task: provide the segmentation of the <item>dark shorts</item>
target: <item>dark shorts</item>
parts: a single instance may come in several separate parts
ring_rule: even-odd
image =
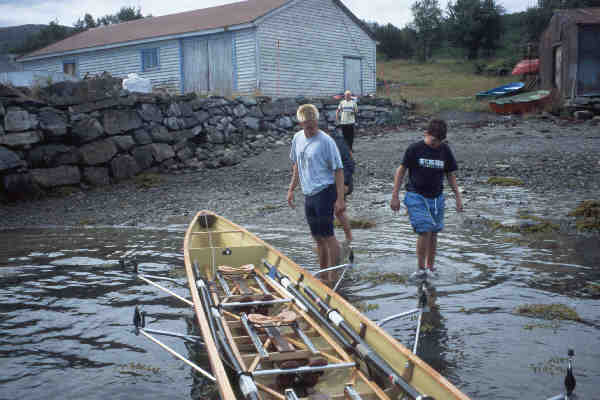
[[[315,237],[329,237],[334,235],[334,229],[333,225],[334,217],[334,206],[337,199],[336,185],[331,185],[314,195],[305,197],[305,210],[306,218],[312,234]]]
[[[354,124],[343,124],[345,125],[341,125],[344,139],[350,150],[351,151],[353,150],[354,130]]]
[[[411,225],[416,233],[433,232],[440,232],[444,227],[445,196],[442,194],[436,198],[427,198],[419,194],[412,192],[406,192],[404,202],[407,208]]]

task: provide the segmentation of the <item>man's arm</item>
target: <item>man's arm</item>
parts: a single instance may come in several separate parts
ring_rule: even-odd
[[[394,184],[392,194],[392,198],[390,206],[393,211],[398,211],[400,208],[399,191],[402,184],[404,180],[404,177],[406,172],[406,168],[402,164],[397,168],[394,179]]]
[[[457,184],[456,176],[455,176],[454,172],[450,172],[446,174],[446,176],[449,184],[453,191],[455,195],[456,203],[456,208],[458,212],[462,212],[463,210],[463,206],[461,194]]]
[[[291,208],[295,208],[294,199],[294,191],[297,186],[299,178],[298,172],[298,168],[297,163],[294,163],[292,167],[292,175],[288,190],[287,197],[288,204]]]
[[[335,215],[339,215],[345,211],[344,188],[344,177],[342,168],[335,169],[335,182],[337,195],[337,199],[335,205]]]

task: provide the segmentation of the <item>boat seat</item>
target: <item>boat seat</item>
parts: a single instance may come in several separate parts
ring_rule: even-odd
[[[323,366],[328,364],[326,359],[319,357],[307,358],[306,350],[298,349],[281,334],[280,326],[291,326],[296,334],[299,330],[298,324],[296,323],[297,315],[294,311],[284,311],[276,316],[267,316],[259,314],[252,314],[248,315],[248,319],[251,324],[259,330],[263,330],[270,340],[272,345],[279,354],[284,355],[288,355],[286,359],[275,363],[282,369],[291,369],[305,366],[312,367]],[[319,378],[323,375],[323,371],[311,372],[310,371],[300,374],[279,374],[275,379],[280,388],[287,388],[293,385],[299,385],[307,387],[314,387],[318,382]],[[299,358],[292,358],[295,352],[302,356]],[[299,335],[303,341],[307,339],[305,335]],[[308,347],[314,349],[311,343]]]

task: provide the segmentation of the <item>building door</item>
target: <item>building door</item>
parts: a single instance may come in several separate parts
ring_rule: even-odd
[[[226,33],[207,37],[183,39],[183,70],[184,92],[188,93],[193,92],[226,96],[231,96],[233,85],[232,38],[231,33]]]
[[[344,89],[351,91],[353,95],[362,95],[362,88],[361,65],[361,59],[356,58],[344,57]]]
[[[217,94],[223,96],[231,96],[233,87],[232,49],[232,37],[231,33],[227,33],[218,35],[209,39],[208,44],[209,72],[209,91],[213,94]]]
[[[600,41],[597,39],[600,38],[600,25],[583,25],[579,26],[578,45],[577,91],[577,95],[588,94],[600,94]]]
[[[191,92],[202,93],[207,93],[209,88],[209,71],[208,67],[209,63],[208,54],[208,41],[205,39],[192,38],[183,40],[183,69],[184,91],[187,93]]]
[[[562,73],[561,75],[562,67],[562,47],[557,45],[554,49],[553,72],[554,72],[553,81],[553,86],[558,89],[559,94],[562,86]]]

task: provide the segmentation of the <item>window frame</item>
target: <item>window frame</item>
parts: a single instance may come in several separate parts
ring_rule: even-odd
[[[62,71],[64,74],[71,75],[77,77],[79,76],[77,61],[76,59],[63,59],[62,62],[62,67],[63,65]],[[71,74],[65,71],[65,66],[72,64],[73,66],[73,73]]]
[[[145,48],[140,50],[141,67],[141,71],[144,72],[155,71],[160,69],[160,47],[155,47],[153,48]],[[151,65],[147,65],[146,61],[150,61]],[[155,63],[152,64],[153,59],[155,59]]]

